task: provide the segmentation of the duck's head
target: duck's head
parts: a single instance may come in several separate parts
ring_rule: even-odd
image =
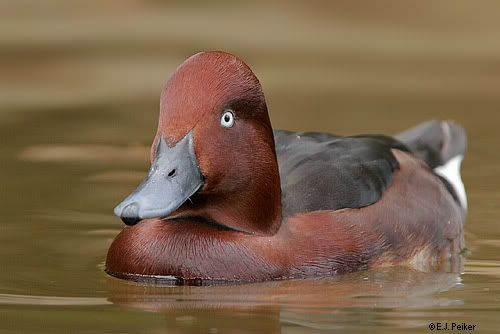
[[[158,130],[151,148],[151,167],[147,176],[135,191],[116,207],[114,211],[127,225],[133,225],[146,218],[166,218],[171,219],[183,217],[196,217],[233,229],[250,233],[269,234],[276,230],[281,210],[279,177],[274,147],[274,140],[265,100],[259,81],[247,65],[233,55],[222,52],[207,52],[194,55],[181,64],[166,84],[161,94]]]

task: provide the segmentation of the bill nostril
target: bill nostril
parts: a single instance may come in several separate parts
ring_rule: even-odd
[[[127,225],[131,226],[136,224],[141,220],[138,216],[139,208],[139,206],[137,202],[135,202],[128,205],[125,208],[124,207],[120,216],[121,220]]]
[[[175,176],[176,172],[176,169],[171,170],[168,174],[168,177],[172,177]]]

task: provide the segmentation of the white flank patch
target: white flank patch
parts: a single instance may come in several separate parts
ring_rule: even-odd
[[[445,164],[434,169],[435,173],[445,178],[453,187],[460,201],[462,207],[466,210],[467,208],[467,198],[465,188],[461,178],[460,171],[461,164],[463,159],[463,155],[458,155],[451,159]]]

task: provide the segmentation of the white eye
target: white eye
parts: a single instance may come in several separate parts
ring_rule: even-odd
[[[221,126],[227,128],[231,128],[234,124],[235,121],[233,113],[230,111],[225,111],[221,118]]]

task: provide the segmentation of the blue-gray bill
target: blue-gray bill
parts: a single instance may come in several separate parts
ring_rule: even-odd
[[[141,220],[148,218],[156,218],[168,216],[176,210],[196,192],[200,189],[203,184],[203,179],[195,156],[193,144],[193,134],[191,130],[189,133],[172,147],[169,147],[161,136],[157,146],[155,158],[152,163],[148,174],[135,191],[122,201],[119,205],[115,207],[114,212],[126,225],[134,225]]]

